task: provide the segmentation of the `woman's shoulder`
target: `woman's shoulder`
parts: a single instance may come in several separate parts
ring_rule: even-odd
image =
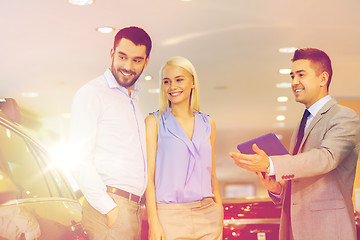
[[[157,110],[157,111],[149,113],[148,117],[153,116],[157,119],[159,114],[159,110]]]
[[[196,115],[201,116],[199,117],[205,121],[210,121],[210,119],[211,119],[209,114],[206,114],[201,112],[197,112],[194,114],[198,114]]]
[[[199,116],[199,118],[204,124],[209,125],[210,125],[211,121],[213,121],[210,116],[211,115],[200,112],[196,112],[195,114]]]

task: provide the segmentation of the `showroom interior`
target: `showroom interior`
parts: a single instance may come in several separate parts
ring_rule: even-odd
[[[159,91],[159,69],[167,58],[179,55],[189,58],[197,69],[200,82],[200,110],[208,114],[215,120],[217,128],[217,138],[215,151],[217,172],[223,197],[266,196],[266,191],[259,184],[257,176],[236,166],[227,153],[235,151],[238,144],[271,132],[275,133],[287,149],[291,135],[303,113],[303,106],[294,100],[289,73],[292,54],[296,48],[313,47],[321,49],[328,53],[333,63],[334,75],[329,92],[339,103],[354,109],[360,116],[360,83],[359,78],[360,54],[360,2],[355,0],[338,1],[334,0],[304,1],[255,1],[232,0],[225,1],[205,0],[137,0],[129,1],[107,0],[96,0],[91,4],[82,6],[71,4],[66,0],[37,1],[2,0],[0,4],[1,32],[0,98],[14,98],[21,113],[17,121],[45,146],[60,166],[66,170],[67,164],[71,164],[68,149],[71,103],[75,93],[80,87],[103,72],[111,65],[110,54],[114,34],[122,27],[135,25],[145,28],[153,39],[153,46],[149,64],[139,80],[142,90],[139,97],[144,117],[157,110]],[[360,166],[358,160],[357,175],[355,180],[354,207],[360,212]]]

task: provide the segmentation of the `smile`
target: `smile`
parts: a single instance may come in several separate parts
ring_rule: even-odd
[[[121,74],[127,77],[132,75],[134,73],[122,70],[118,70],[122,73]]]
[[[294,92],[297,93],[305,90],[303,89],[295,89]]]
[[[181,94],[183,92],[181,91],[179,92],[175,92],[169,93],[170,96],[175,97]]]

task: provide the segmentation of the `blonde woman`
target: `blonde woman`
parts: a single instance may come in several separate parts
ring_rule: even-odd
[[[172,57],[161,67],[160,93],[159,110],[149,115],[146,119],[146,134],[148,165],[148,183],[146,191],[146,199],[149,227],[149,239],[154,240],[189,239],[206,239],[211,240],[222,239],[223,210],[215,168],[214,149],[216,134],[215,122],[207,115],[199,112],[199,100],[198,79],[194,67],[190,61],[183,57]]]

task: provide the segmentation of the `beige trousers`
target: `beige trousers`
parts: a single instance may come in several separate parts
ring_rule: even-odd
[[[166,236],[166,240],[192,240],[196,239],[207,240],[222,240],[223,220],[223,208],[214,202],[212,198],[205,198],[204,200],[188,203],[179,204],[173,203],[168,204],[164,203],[158,203],[157,205],[158,215]]]
[[[106,223],[106,216],[102,214],[94,208],[85,200],[83,206],[83,216],[82,220],[84,228],[88,235],[90,240],[139,240],[141,233],[141,212],[140,205],[134,202],[120,196],[110,193],[108,193],[114,200],[120,208],[119,216],[113,226],[109,228]]]

